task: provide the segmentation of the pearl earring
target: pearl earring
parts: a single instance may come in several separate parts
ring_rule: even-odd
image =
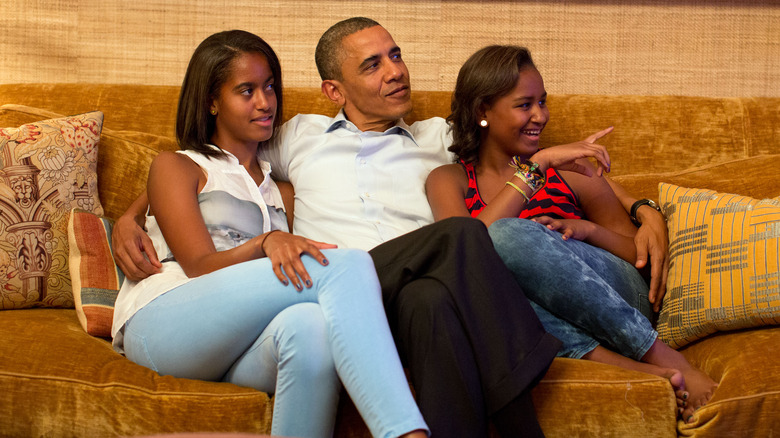
[[[486,128],[488,125],[488,121],[484,119],[482,119],[479,124],[481,127]]]

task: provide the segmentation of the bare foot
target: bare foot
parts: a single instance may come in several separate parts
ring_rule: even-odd
[[[679,389],[685,390],[678,394],[678,400],[682,398],[682,402],[678,402],[678,407],[682,408],[681,417],[685,422],[692,422],[695,410],[705,405],[711,398],[718,384],[699,369],[693,367],[682,354],[668,346],[657,339],[642,359],[642,361],[660,366],[679,370],[682,374],[685,386]]]
[[[685,379],[682,372],[673,368],[666,368],[653,364],[636,361],[607,349],[598,345],[595,349],[583,356],[583,359],[585,359],[617,366],[627,369],[638,371],[655,375],[668,379],[672,386],[676,396],[678,408],[686,403],[688,396],[686,389]]]
[[[692,422],[695,411],[706,404],[711,398],[718,384],[703,372],[689,365],[689,369],[682,371],[685,378],[686,385],[689,395],[687,399],[687,403],[683,406],[683,411],[681,417],[685,422]]]

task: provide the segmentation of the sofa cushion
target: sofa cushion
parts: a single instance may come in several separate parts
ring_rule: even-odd
[[[2,224],[0,231],[0,309],[17,309],[37,306],[52,307],[73,307],[73,300],[67,263],[68,249],[66,230],[69,212],[76,207],[102,214],[103,210],[98,197],[96,168],[98,147],[104,114],[96,111],[79,115],[45,120],[16,127],[0,129],[0,151],[2,158],[0,197]],[[4,106],[3,116],[15,113]]]
[[[665,296],[657,327],[661,339],[672,347],[677,348],[720,330],[729,330],[780,323],[780,211],[780,198],[759,200],[749,197],[722,193],[706,189],[690,189],[663,183],[659,185],[661,207],[667,218],[670,242],[670,265]]]
[[[769,437],[775,435],[780,428],[780,383],[780,355],[775,353],[780,342],[780,327],[773,326],[753,329],[717,333],[686,346],[680,350],[689,362],[705,372],[719,384],[710,401],[695,412],[693,423],[678,422],[678,436],[694,437]]]
[[[90,212],[79,209],[72,209],[68,226],[68,238],[70,250],[69,265],[76,311],[79,321],[86,332],[93,336],[110,337],[113,318],[114,304],[125,275],[115,264],[111,244],[111,231],[113,223],[110,219],[98,216]]]
[[[0,436],[108,437],[181,432],[231,432],[270,433],[272,403],[268,394],[229,383],[203,381],[162,376],[149,369],[134,363],[114,351],[109,341],[88,335],[80,326],[74,309],[39,309],[0,312],[0,406],[4,407],[0,420]]]

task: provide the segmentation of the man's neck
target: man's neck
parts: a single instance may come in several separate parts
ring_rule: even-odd
[[[345,107],[344,114],[346,119],[354,124],[360,131],[367,132],[371,131],[378,132],[383,132],[396,125],[399,120],[395,120],[387,121],[389,120],[370,119],[361,114],[353,115],[351,117]]]

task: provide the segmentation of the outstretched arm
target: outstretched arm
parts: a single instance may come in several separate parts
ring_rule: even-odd
[[[148,204],[147,194],[145,190],[119,219],[115,223],[112,230],[112,244],[115,261],[127,278],[133,281],[139,281],[160,271],[161,265],[151,240],[143,228]]]
[[[656,312],[660,310],[661,304],[666,291],[666,284],[669,267],[668,248],[668,232],[664,215],[649,206],[642,206],[637,209],[636,216],[641,225],[638,230],[634,239],[637,251],[636,268],[642,268],[646,266],[649,258],[651,270],[651,278],[649,298]],[[606,178],[626,212],[630,212],[632,205],[638,200],[631,195],[619,184],[608,178]]]

